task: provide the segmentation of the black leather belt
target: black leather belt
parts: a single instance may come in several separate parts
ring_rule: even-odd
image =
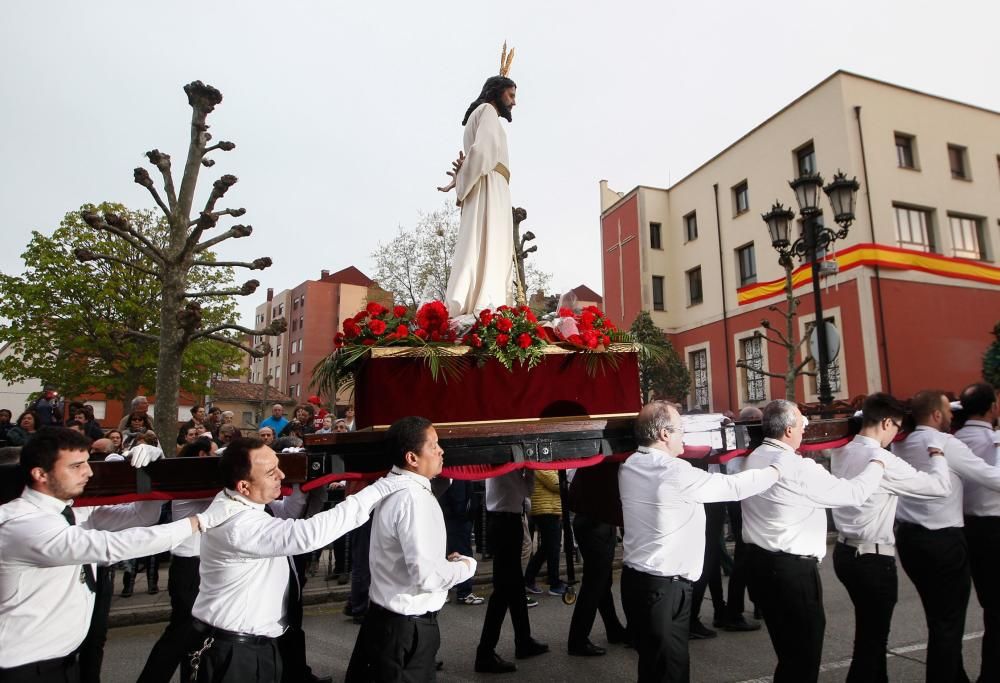
[[[44,674],[56,671],[61,671],[70,668],[76,664],[78,660],[78,652],[74,652],[62,657],[32,662],[14,667],[10,668],[4,668],[0,667],[0,672],[5,675],[34,673],[35,674]]]
[[[369,611],[377,613],[381,613],[389,617],[393,617],[415,621],[423,621],[436,624],[438,612],[434,611],[429,611],[419,615],[403,615],[387,609],[369,600]]]
[[[193,627],[194,631],[207,637],[210,636],[220,641],[227,642],[249,644],[263,644],[271,642],[274,638],[264,636],[234,632],[212,626],[197,619],[193,619]]]

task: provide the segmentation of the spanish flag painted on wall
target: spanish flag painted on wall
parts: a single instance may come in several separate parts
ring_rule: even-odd
[[[890,269],[919,271],[945,277],[986,283],[1000,286],[1000,268],[982,262],[950,257],[877,244],[862,243],[836,253],[835,257],[841,273],[860,266],[877,266]],[[782,294],[785,286],[784,277],[772,281],[748,285],[737,290],[738,304],[744,305]],[[792,271],[793,288],[797,288],[811,282],[811,265],[805,264]]]

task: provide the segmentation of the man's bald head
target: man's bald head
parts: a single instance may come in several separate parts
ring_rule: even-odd
[[[114,445],[110,438],[99,438],[92,443],[91,448],[91,453],[99,453],[107,455],[114,452]]]

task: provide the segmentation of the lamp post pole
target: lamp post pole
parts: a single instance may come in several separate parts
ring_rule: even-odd
[[[859,185],[855,179],[849,179],[839,170],[831,183],[824,187],[822,177],[818,174],[806,173],[789,183],[795,193],[803,223],[803,235],[793,242],[790,238],[790,224],[796,214],[776,201],[770,212],[761,216],[768,226],[773,248],[779,253],[779,261],[785,268],[790,268],[793,255],[810,263],[811,269],[815,315],[814,327],[817,338],[818,399],[821,405],[828,406],[833,399],[829,378],[829,355],[823,310],[820,278],[822,261],[818,257],[819,250],[826,252],[827,248],[837,240],[846,238],[851,224],[854,219],[854,204]],[[834,211],[834,220],[841,228],[835,231],[819,224],[819,218],[822,212],[819,206],[820,189],[827,194]]]

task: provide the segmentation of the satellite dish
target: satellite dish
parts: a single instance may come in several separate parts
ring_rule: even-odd
[[[837,328],[830,322],[825,322],[824,329],[828,355],[827,361],[832,362],[838,357],[841,345],[841,339]],[[819,329],[814,327],[810,333],[809,338],[809,347],[811,355],[818,363],[819,359],[818,336]]]

